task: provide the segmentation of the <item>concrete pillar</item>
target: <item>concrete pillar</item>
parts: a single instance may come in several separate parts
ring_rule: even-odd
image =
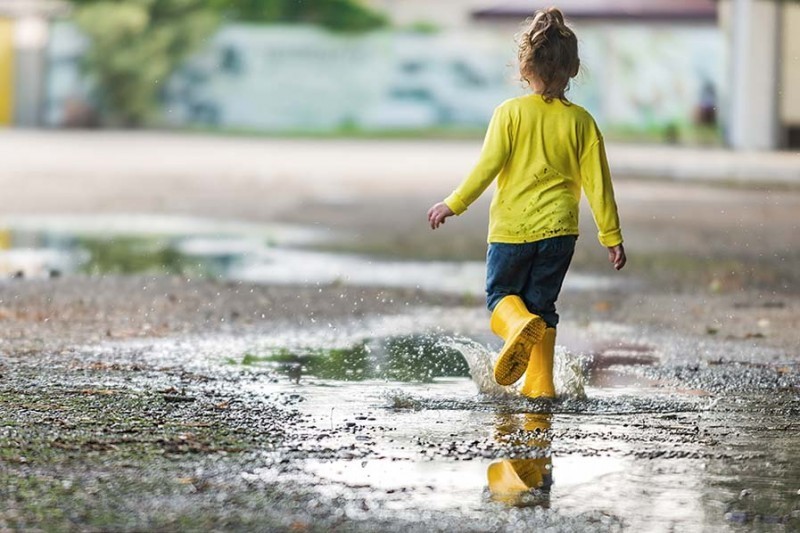
[[[776,149],[780,145],[778,107],[779,98],[778,89],[780,42],[780,4],[774,0],[732,0],[731,18],[729,27],[731,42],[731,93],[732,97],[728,141],[733,148],[743,150]]]
[[[800,147],[800,3],[792,2],[786,4],[781,15],[783,25],[780,88],[779,92],[781,96],[780,118],[782,125],[787,131],[787,145],[794,148]]]
[[[46,69],[46,48],[48,40],[49,28],[47,20],[42,17],[34,16],[27,16],[17,19],[14,26],[15,62],[15,125],[25,127],[38,127],[41,123],[44,95],[44,88]]]

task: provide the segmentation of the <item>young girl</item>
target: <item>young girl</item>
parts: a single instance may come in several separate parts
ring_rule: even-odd
[[[588,199],[599,231],[598,237],[615,269],[622,269],[626,262],[616,205],[601,133],[589,112],[565,99],[569,80],[577,75],[579,66],[577,38],[556,7],[536,12],[527,30],[522,34],[518,52],[521,78],[534,90],[532,94],[508,100],[495,109],[477,165],[452,194],[429,210],[428,221],[435,230],[451,215],[461,215],[497,177],[497,189],[491,202],[487,262],[487,304],[491,313],[491,329],[506,341],[494,366],[494,378],[500,385],[511,385],[525,375],[522,393],[529,397],[554,398],[553,358],[558,320],[555,304],[572,257],[578,233],[578,207],[582,188]]]

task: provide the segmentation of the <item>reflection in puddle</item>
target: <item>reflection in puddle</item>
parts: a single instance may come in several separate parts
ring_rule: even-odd
[[[308,228],[282,225],[254,225],[174,217],[26,217],[8,218],[0,226],[0,274],[20,273],[26,277],[47,277],[54,273],[78,271],[93,274],[121,274],[154,273],[186,275],[211,275],[233,280],[277,284],[340,284],[421,289],[463,295],[481,295],[485,269],[483,262],[440,262],[386,261],[364,256],[319,252],[297,246],[311,247],[324,241],[324,234]],[[619,279],[571,273],[566,282],[565,290],[584,290],[609,288],[619,285]]]
[[[101,239],[89,237],[79,237],[74,240],[70,247],[77,250],[79,270],[87,274],[94,275],[115,274],[124,275],[152,273],[187,276],[193,277],[212,274],[212,265],[199,263],[175,249],[169,242],[159,238],[121,237],[113,239]]]
[[[436,337],[424,335],[409,335],[366,340],[347,348],[312,348],[301,350],[279,349],[263,355],[248,353],[241,359],[241,364],[276,363],[279,370],[298,383],[305,374],[316,378],[343,381],[361,381],[377,379],[404,382],[430,382],[439,377],[467,377],[470,371],[460,352],[441,343]]]
[[[488,486],[493,498],[497,501],[520,507],[531,506],[550,507],[550,491],[553,481],[552,459],[550,454],[551,436],[550,432],[552,415],[535,413],[520,415],[508,415],[500,417],[496,426],[497,433],[496,440],[509,441],[518,446],[523,445],[529,447],[528,453],[533,457],[510,458],[502,459],[489,465],[487,474]]]
[[[595,387],[605,389],[617,389],[621,392],[645,388],[654,387],[658,384],[657,380],[647,378],[636,371],[639,367],[655,365],[658,359],[655,355],[653,346],[618,345],[608,348],[599,348],[590,361],[590,368],[591,384]]]

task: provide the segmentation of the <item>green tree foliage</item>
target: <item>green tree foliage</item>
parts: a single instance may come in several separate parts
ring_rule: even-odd
[[[104,122],[119,126],[135,126],[147,122],[158,110],[158,96],[164,83],[185,58],[199,47],[214,31],[221,15],[232,20],[262,23],[309,23],[344,32],[361,32],[376,29],[388,23],[384,16],[355,0],[71,0],[76,7],[75,20],[92,44],[85,58],[85,67],[95,85],[97,99]]]
[[[211,4],[233,20],[264,23],[308,23],[322,26],[334,31],[347,32],[363,32],[377,29],[386,25],[388,21],[384,15],[366,6],[360,0],[210,0]]]
[[[84,59],[87,72],[95,84],[98,102],[105,121],[118,126],[136,126],[152,118],[157,109],[158,94],[169,76],[182,61],[212,34],[217,24],[218,17],[205,0],[73,0],[76,5],[75,21],[91,40],[91,46]]]

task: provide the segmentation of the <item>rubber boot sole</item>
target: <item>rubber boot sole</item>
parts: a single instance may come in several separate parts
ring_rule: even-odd
[[[506,386],[511,385],[518,381],[526,372],[532,349],[540,342],[544,335],[546,325],[542,319],[538,317],[531,318],[518,334],[506,342],[494,366],[494,378],[499,385]]]

